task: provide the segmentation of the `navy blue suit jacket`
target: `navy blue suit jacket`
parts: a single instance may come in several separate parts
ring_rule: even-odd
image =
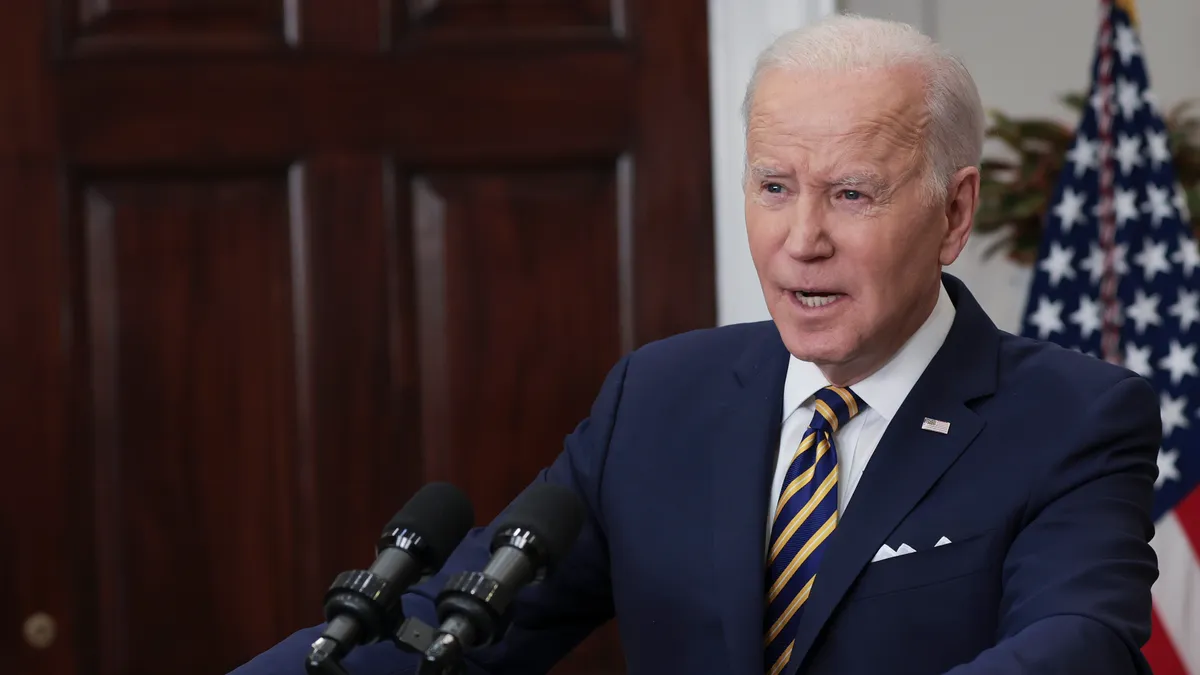
[[[1150,516],[1161,431],[1158,397],[1146,379],[1097,359],[999,331],[958,279],[944,277],[958,312],[947,340],[886,430],[830,543],[799,626],[788,673],[864,674],[894,673],[974,675],[1009,673],[1112,675],[1150,672],[1138,650],[1150,635],[1151,583],[1158,577]],[[567,439],[562,454],[535,479],[570,485],[584,498],[590,516],[577,543],[556,575],[519,595],[505,640],[474,655],[472,672],[498,675],[544,673],[597,626],[616,617],[630,675],[690,673],[745,675],[763,672],[764,562],[768,492],[782,415],[782,391],[788,355],[772,322],[695,331],[645,346],[622,359],[610,373],[588,417]],[[431,600],[450,572],[485,566],[490,530],[471,534],[438,576],[405,597],[406,611],[434,623]],[[301,675],[303,658],[321,627],[302,630],[234,672],[238,675]],[[395,675],[414,672],[413,659],[387,643],[358,648],[344,663],[354,675]],[[916,552],[871,563],[881,544],[916,548]],[[921,429],[926,416],[951,423],[947,435]]]

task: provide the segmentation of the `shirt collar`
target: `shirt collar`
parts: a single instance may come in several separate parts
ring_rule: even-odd
[[[885,365],[867,378],[852,387],[853,391],[886,420],[890,421],[943,343],[954,321],[955,308],[944,286],[939,283],[939,297],[931,314],[922,325]],[[784,420],[815,393],[830,383],[815,364],[800,360],[793,356],[789,360],[784,387],[783,416]]]

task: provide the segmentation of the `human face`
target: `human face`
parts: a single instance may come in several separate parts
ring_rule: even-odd
[[[789,351],[799,359],[816,363],[832,383],[850,387],[885,364],[929,316],[938,297],[941,267],[954,261],[967,241],[978,192],[978,171],[971,167],[953,176],[948,194],[932,201],[924,197],[923,141],[929,123],[921,74],[910,67],[839,74],[800,73],[778,70],[764,72],[753,101],[748,126],[745,213],[750,249],[769,310]]]

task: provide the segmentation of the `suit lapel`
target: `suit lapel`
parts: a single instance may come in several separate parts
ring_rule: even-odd
[[[995,391],[999,338],[994,325],[958,280],[946,275],[943,280],[956,307],[956,319],[943,345],[888,426],[859,483],[847,509],[830,540],[798,627],[791,660],[784,672],[792,675],[809,656],[812,646],[846,592],[888,536],[981,431],[985,423],[965,403]],[[951,423],[946,435],[921,429],[925,417]]]
[[[772,324],[764,324],[763,332],[753,339],[736,366],[729,398],[709,416],[710,462],[716,597],[724,625],[732,672],[762,672],[767,499],[782,420],[782,394],[787,365],[788,354]]]

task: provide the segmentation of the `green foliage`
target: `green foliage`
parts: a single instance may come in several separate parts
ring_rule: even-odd
[[[981,232],[1003,232],[984,255],[990,256],[1003,250],[1011,259],[1030,265],[1036,258],[1046,215],[1058,179],[1074,140],[1074,126],[1050,119],[1016,119],[993,109],[986,138],[1000,140],[1010,156],[1002,159],[985,157],[981,167],[980,203],[976,218],[976,229]],[[1164,117],[1177,176],[1186,194],[1194,232],[1200,234],[1200,118],[1190,113],[1194,101],[1185,101],[1172,108]],[[1087,96],[1077,93],[1069,93],[1060,99],[1065,106],[1079,115],[1088,103]]]

